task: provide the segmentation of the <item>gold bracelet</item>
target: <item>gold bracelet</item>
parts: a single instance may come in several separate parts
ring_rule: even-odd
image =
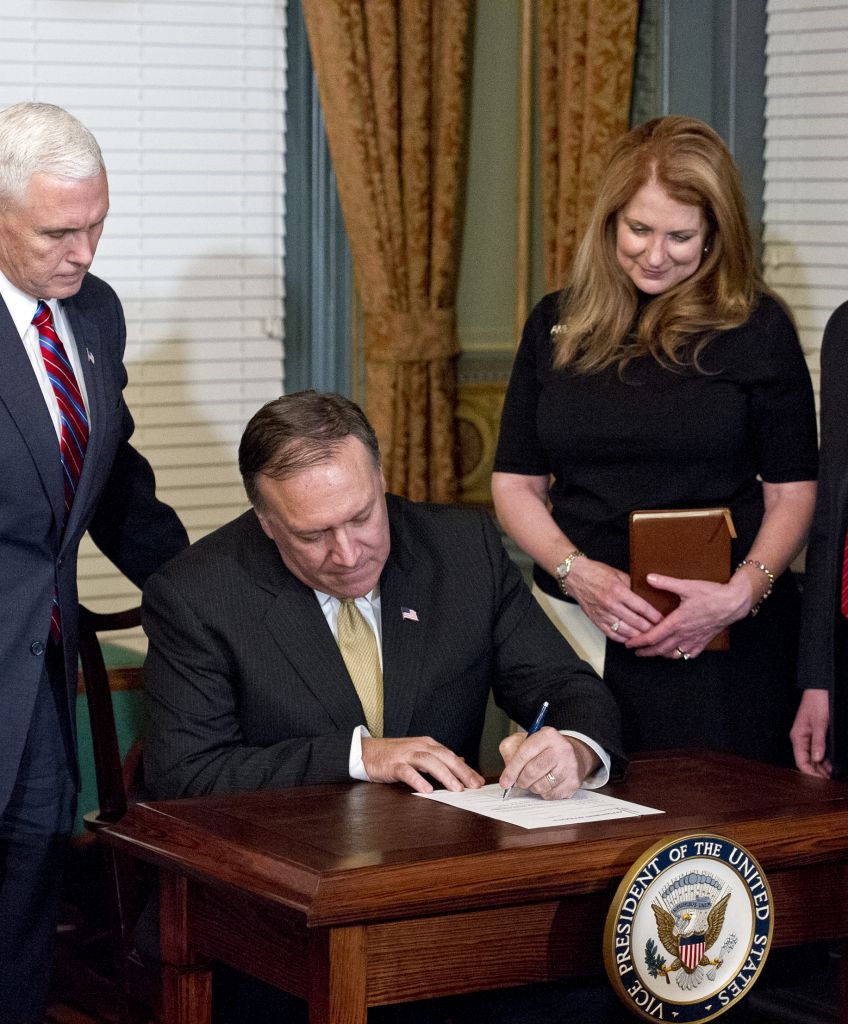
[[[574,560],[579,557],[585,557],[585,552],[575,548],[565,557],[563,561],[556,566],[555,573],[559,588],[564,597],[568,597],[567,580]]]
[[[737,570],[747,565],[756,568],[766,576],[768,580],[768,586],[765,592],[756,603],[752,607],[750,611],[751,616],[755,616],[763,603],[772,593],[775,579],[775,575],[769,568],[759,561],[748,559],[744,559],[737,564]]]

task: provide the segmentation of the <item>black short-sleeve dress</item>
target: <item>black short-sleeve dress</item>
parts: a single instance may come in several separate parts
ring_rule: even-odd
[[[630,362],[621,375],[615,367],[591,375],[552,369],[553,330],[558,321],[558,294],[550,294],[536,306],[526,323],[507,392],[495,461],[496,472],[551,476],[552,516],[575,545],[592,558],[628,571],[628,515],[634,509],[730,506],[738,535],[733,548],[733,564],[747,555],[763,515],[762,484],[815,479],[817,467],[815,412],[810,378],[794,327],[780,303],[763,294],[747,324],[715,335],[701,352],[698,369],[671,370],[648,355]],[[604,675],[621,705],[627,751],[701,746],[777,763],[792,762],[788,734],[796,706],[795,685],[799,613],[798,592],[790,573],[784,573],[758,614],[732,625],[729,652],[705,652],[692,661],[637,657],[622,645],[608,642]],[[555,579],[536,565],[534,579],[545,593],[560,597]]]

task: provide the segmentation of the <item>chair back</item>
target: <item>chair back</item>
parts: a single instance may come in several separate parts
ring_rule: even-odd
[[[141,606],[114,613],[95,613],[81,605],[79,609],[79,652],[85,689],[88,701],[99,806],[98,812],[84,816],[86,827],[94,831],[102,825],[119,820],[127,810],[127,792],[124,770],[119,750],[109,678],[97,632],[128,629],[141,625]]]
[[[139,770],[141,741],[136,741],[122,764],[118,742],[109,678],[97,633],[133,628],[141,624],[141,610],[138,606],[120,612],[101,614],[79,606],[79,651],[83,680],[88,703],[99,805],[99,810],[84,815],[85,828],[94,833],[123,816],[133,792],[133,781]],[[113,848],[104,848],[104,865],[108,871],[112,925],[106,937],[114,965],[114,973],[106,982],[109,989],[110,1011],[116,1010],[119,1024],[144,1024],[161,1019],[160,964],[147,964],[138,954],[135,943],[135,929],[154,888],[156,874],[146,865]],[[77,997],[85,1007],[92,993],[83,990]],[[107,1019],[99,1007],[96,1019]]]

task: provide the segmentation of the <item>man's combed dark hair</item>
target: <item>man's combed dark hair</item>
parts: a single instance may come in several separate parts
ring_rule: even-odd
[[[256,508],[262,503],[257,486],[257,477],[261,474],[276,480],[283,480],[303,470],[327,461],[346,440],[352,437],[361,441],[371,455],[376,468],[380,468],[380,453],[375,433],[360,407],[342,395],[309,390],[282,396],[266,404],[249,421],[242,437],[239,449],[239,467],[248,498]]]

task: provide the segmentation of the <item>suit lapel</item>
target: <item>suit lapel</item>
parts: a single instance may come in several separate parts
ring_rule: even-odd
[[[432,604],[433,582],[430,560],[416,557],[416,545],[405,524],[402,504],[387,496],[392,535],[390,556],[380,580],[384,690],[384,734],[388,737],[407,736],[414,711],[418,703],[426,656],[426,640],[434,611]],[[404,617],[403,609],[413,613],[414,617]]]
[[[432,617],[433,569],[428,560],[416,557],[416,545],[405,525],[402,506],[388,495],[392,550],[380,580],[384,697],[384,733],[387,737],[407,735],[422,683],[428,625]],[[256,583],[276,596],[265,622],[281,652],[337,725],[365,720],[361,705],[314,592],[294,577],[284,565],[273,543],[262,532],[257,522],[249,532],[249,559],[255,566]],[[418,620],[403,617],[403,608],[413,611]]]
[[[249,531],[248,557],[255,567],[255,578],[258,585],[276,597],[264,621],[275,642],[304,684],[322,705],[336,725],[342,728],[353,721],[365,721],[361,705],[331,632],[314,592],[294,577],[284,565],[274,544],[262,532],[251,511],[255,524]]]
[[[40,476],[57,524],[62,522],[64,514],[64,501],[62,475],[58,441],[51,417],[25,348],[3,301],[0,298],[0,357],[4,371],[0,375],[0,399],[5,405],[31,455]]]

